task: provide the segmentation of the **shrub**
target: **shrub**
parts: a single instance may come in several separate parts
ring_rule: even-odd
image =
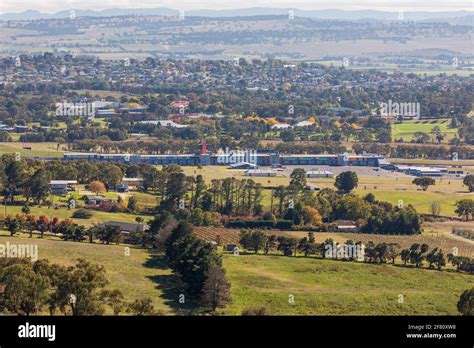
[[[78,209],[72,214],[72,218],[84,219],[88,219],[92,217],[93,213],[89,211],[84,209]]]
[[[289,220],[279,220],[275,221],[269,220],[255,220],[251,221],[237,220],[231,220],[226,223],[226,227],[230,228],[251,229],[268,229],[275,228],[285,230],[291,229],[293,225],[293,221]]]
[[[248,308],[245,308],[242,312],[242,316],[263,316],[268,315],[267,310],[265,307],[252,307]]]
[[[278,220],[275,225],[275,228],[283,230],[287,230],[292,228],[293,226],[293,221],[291,220]]]

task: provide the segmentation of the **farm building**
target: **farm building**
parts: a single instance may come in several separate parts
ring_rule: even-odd
[[[149,227],[147,224],[129,223],[112,221],[108,221],[98,225],[99,227],[112,226],[116,226],[120,228],[121,233],[126,234],[128,234],[132,232],[142,232],[146,231]]]
[[[93,205],[99,205],[102,203],[112,203],[116,202],[116,199],[106,197],[102,196],[86,196],[85,199],[86,204]]]
[[[394,165],[395,169],[400,172],[404,173],[408,175],[421,176],[434,176],[438,177],[448,173],[448,172],[447,168],[437,167],[414,166],[398,165]]]
[[[358,232],[359,229],[358,228],[355,222],[356,221],[348,220],[337,220],[332,223],[332,224],[336,225],[338,231],[341,232]]]
[[[55,195],[67,195],[69,191],[74,191],[77,184],[77,180],[51,180],[49,183],[50,192]]]
[[[229,169],[254,169],[258,167],[255,164],[247,162],[238,162],[240,163],[236,163],[230,164]]]
[[[272,170],[260,169],[249,169],[245,174],[245,176],[262,177],[275,177],[277,174],[277,172]]]
[[[307,170],[305,176],[308,178],[333,178],[335,174],[330,171],[326,170],[321,170],[317,169],[315,170]]]
[[[131,188],[133,187],[135,188],[143,186],[143,179],[141,178],[128,178],[124,177],[122,180],[121,184],[122,184],[126,185]]]

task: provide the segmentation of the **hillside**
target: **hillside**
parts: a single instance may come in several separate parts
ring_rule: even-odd
[[[460,293],[474,284],[472,276],[451,271],[438,271],[387,265],[371,265],[353,262],[334,261],[311,258],[253,255],[242,255],[238,257],[225,254],[224,259],[224,266],[232,286],[233,304],[219,313],[227,315],[240,315],[244,308],[262,306],[266,307],[269,313],[277,315],[343,315],[406,315],[410,314],[437,315],[456,315],[456,303]],[[73,264],[77,258],[84,258],[91,262],[101,263],[105,267],[110,284],[109,289],[120,289],[128,300],[145,297],[151,297],[156,309],[165,314],[175,314],[186,308],[179,307],[176,303],[177,295],[183,292],[179,280],[166,266],[161,255],[153,255],[143,249],[131,248],[128,257],[124,246],[66,242],[48,239],[42,240],[35,238],[31,239],[24,237],[7,237],[4,231],[0,238],[0,245],[7,242],[21,244],[32,243],[38,245],[39,258],[62,264]],[[295,304],[289,305],[287,297],[291,294],[295,296]],[[404,297],[404,304],[398,304],[398,297],[401,293]]]

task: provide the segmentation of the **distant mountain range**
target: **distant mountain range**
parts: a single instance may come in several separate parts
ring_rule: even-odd
[[[294,15],[298,17],[304,17],[324,19],[353,20],[395,20],[399,19],[399,12],[388,12],[372,10],[358,10],[354,11],[333,9],[321,10],[301,10],[288,8],[284,9],[266,8],[256,7],[254,8],[249,8],[230,10],[206,10],[208,9],[186,11],[185,16],[216,17],[242,17],[257,16],[280,15],[288,15],[290,11],[294,11]],[[137,9],[108,9],[99,11],[75,9],[75,17],[104,17],[134,15],[178,15],[178,9],[164,8],[139,8]],[[411,12],[408,11],[403,13],[403,19],[408,20],[421,21],[434,20],[438,21],[450,19],[451,23],[454,19],[457,24],[473,25],[474,21],[474,13],[470,11],[436,12],[421,11]],[[70,10],[64,10],[51,14],[32,10],[28,10],[20,13],[5,13],[0,15],[0,20],[33,20],[37,19],[70,18]]]

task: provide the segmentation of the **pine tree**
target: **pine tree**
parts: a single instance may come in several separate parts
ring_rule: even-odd
[[[231,302],[231,295],[230,290],[231,286],[230,282],[226,279],[225,274],[225,270],[219,266],[214,266],[210,271],[208,277],[205,282],[203,287],[202,294],[202,304],[207,307],[212,309],[213,312],[218,308],[222,308]]]

